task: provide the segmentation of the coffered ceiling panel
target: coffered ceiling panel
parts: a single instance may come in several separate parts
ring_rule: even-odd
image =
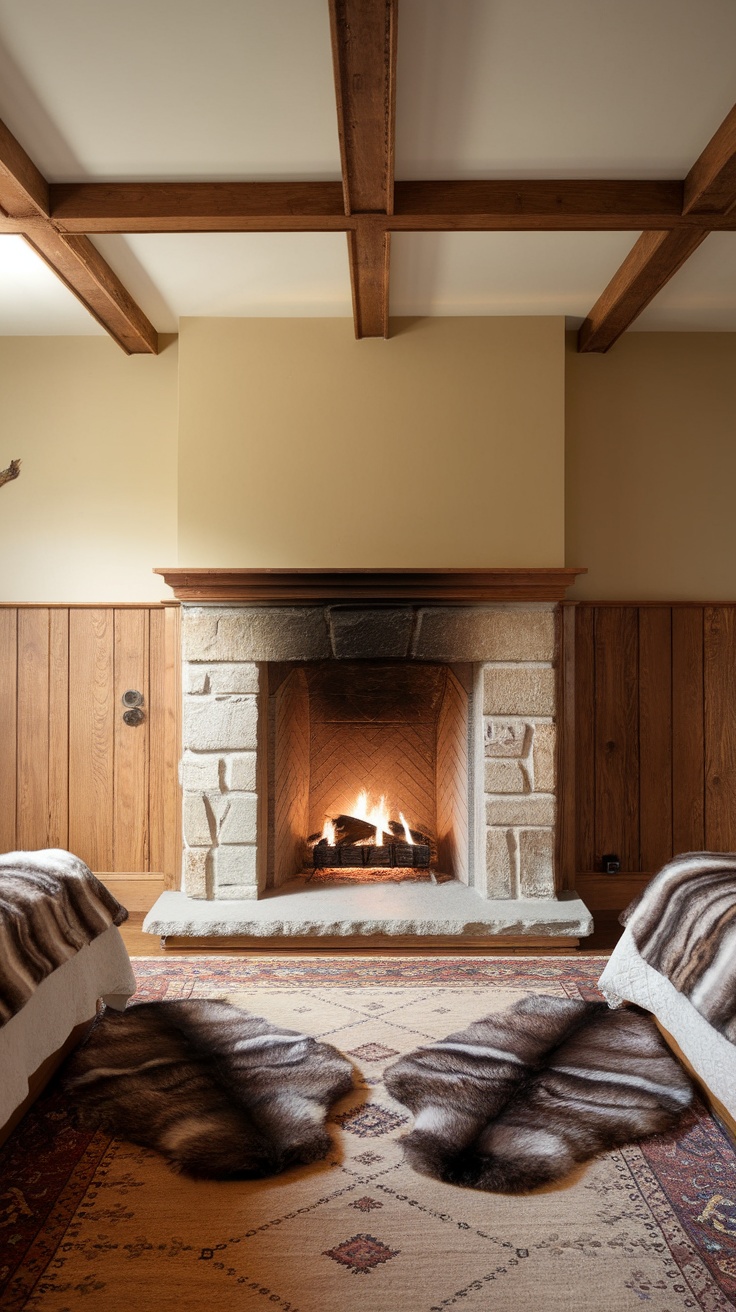
[[[159,331],[177,332],[179,316],[347,316],[351,314],[350,277],[344,233],[275,233],[231,234],[154,234],[96,237],[95,244]]]
[[[0,115],[49,180],[176,178],[340,178],[340,169],[328,16],[325,0],[141,0],[112,3],[107,0],[0,0]]]
[[[736,99],[736,5],[726,0],[475,0],[401,0],[397,79],[396,177],[406,179],[514,176],[561,177],[683,177]]]
[[[564,315],[581,320],[636,240],[636,233],[592,233],[466,232],[462,233],[399,233],[392,236],[392,277],[391,314],[398,315]]]
[[[44,175],[52,181],[338,180],[340,159],[327,0],[129,0],[124,4],[85,0],[0,0],[0,115]],[[399,0],[395,176],[399,180],[483,178],[683,178],[736,100],[736,2],[730,0],[416,0]],[[133,349],[152,349],[153,330],[175,332],[181,315],[351,315],[351,292],[346,238],[339,232],[95,235],[92,240],[151,323],[109,329],[136,337]],[[577,322],[589,313],[636,239],[636,232],[477,232],[396,232],[392,239],[390,302],[391,314],[564,314]],[[736,233],[713,233],[635,323],[636,329],[736,329]],[[0,332],[97,332],[97,324],[17,239],[2,236],[6,272],[0,280]],[[84,237],[65,238],[63,203],[52,196],[53,246],[62,271],[96,256]],[[370,247],[366,223],[352,240],[356,267],[385,278],[384,238]],[[343,92],[347,115],[360,118],[361,77],[354,72]],[[278,214],[290,219],[297,201],[285,200]],[[380,25],[375,59],[384,60]],[[155,206],[144,219],[156,224]]]

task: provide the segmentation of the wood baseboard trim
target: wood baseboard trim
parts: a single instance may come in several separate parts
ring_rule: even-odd
[[[568,953],[579,947],[579,937],[471,937],[458,940],[456,936],[430,937],[377,935],[361,937],[329,937],[325,936],[265,938],[241,936],[222,936],[196,937],[167,935],[161,938],[161,946],[168,951],[197,953],[201,955],[223,951],[260,956],[269,955],[343,954],[352,956],[380,952],[384,954],[423,955],[440,953],[460,956],[472,954],[511,954]]]
[[[148,913],[167,886],[163,875],[124,875],[114,874],[110,875],[102,873],[97,876],[108,890],[130,913]]]
[[[641,893],[653,877],[653,873],[622,872],[613,876],[598,872],[577,872],[575,879],[575,890],[588,908],[594,913],[603,911],[620,912],[637,896]]]

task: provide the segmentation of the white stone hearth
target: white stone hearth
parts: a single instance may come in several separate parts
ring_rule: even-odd
[[[560,896],[559,900],[489,899],[457,881],[438,885],[423,883],[388,883],[380,885],[311,885],[298,881],[266,892],[259,900],[222,901],[189,899],[183,892],[165,892],[145,919],[144,931],[161,936],[330,937],[401,935],[457,937],[459,951],[464,938],[488,936],[519,937],[580,937],[592,933],[592,917],[582,901],[573,894]]]

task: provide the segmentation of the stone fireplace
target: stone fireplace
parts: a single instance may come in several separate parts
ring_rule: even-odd
[[[165,935],[408,935],[429,936],[553,935],[566,941],[591,931],[590,916],[574,895],[558,896],[555,866],[558,601],[576,571],[351,572],[199,571],[163,571],[182,602],[183,698],[181,781],[183,798],[182,892],[165,894],[146,920],[147,930]],[[353,815],[358,793],[382,801],[394,827],[369,833],[370,852],[350,846],[350,869],[320,869],[319,851],[340,854],[319,832],[337,818]],[[432,853],[426,869],[411,870],[413,837]]]

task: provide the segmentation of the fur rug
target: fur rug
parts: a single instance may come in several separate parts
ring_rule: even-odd
[[[64,1068],[64,1088],[72,1100],[76,1121],[83,1128],[102,1128],[114,1135],[160,1151],[174,1169],[192,1176],[223,1179],[262,1177],[296,1164],[317,1161],[328,1153],[331,1141],[323,1125],[330,1106],[352,1086],[353,1066],[330,1045],[290,1029],[281,1028],[220,1000],[145,1002],[120,1013],[107,1011]]]
[[[693,1099],[690,1080],[671,1054],[650,1017],[635,1010],[610,1011],[606,1004],[539,995],[523,999],[507,1010],[478,1021],[440,1041],[422,1046],[385,1069],[385,1083],[391,1095],[414,1112],[414,1129],[402,1140],[407,1161],[418,1171],[446,1182],[483,1190],[516,1193],[561,1179],[577,1164],[598,1153],[672,1128]]]

